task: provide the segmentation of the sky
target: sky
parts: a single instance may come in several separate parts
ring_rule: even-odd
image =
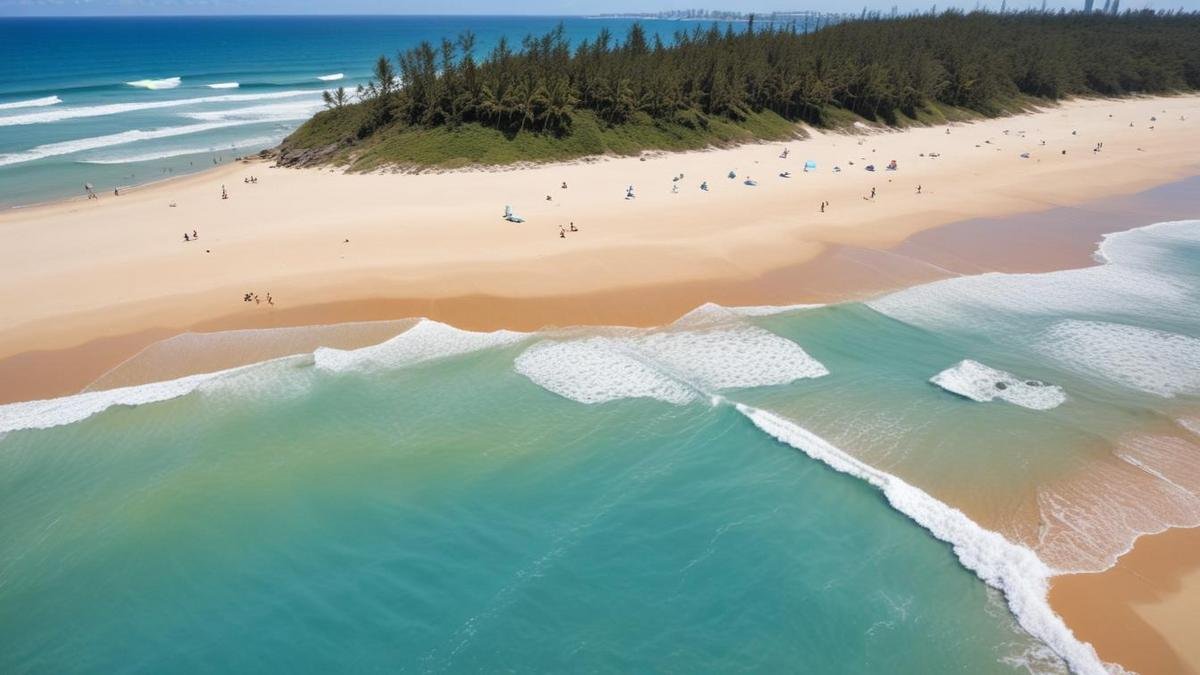
[[[979,5],[994,9],[999,9],[1001,0],[794,0],[598,0],[407,0],[0,0],[0,16],[183,15],[277,14],[519,14],[563,15],[666,10],[700,7],[714,9],[763,12],[793,10],[858,12],[863,6],[888,12],[895,4],[903,11],[928,8],[935,3],[940,8],[957,6],[969,9]],[[1158,9],[1175,9],[1200,10],[1200,0],[1127,0],[1121,4],[1130,10],[1147,6]],[[1010,8],[1041,6],[1041,0],[1007,0]],[[1048,0],[1047,6],[1053,8],[1082,6],[1083,1]]]

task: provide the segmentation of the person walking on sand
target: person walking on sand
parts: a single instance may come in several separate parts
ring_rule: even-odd
[[[273,306],[274,304],[273,299],[269,291],[266,294],[267,301],[269,305]]]
[[[222,185],[221,190],[221,197],[224,201],[224,199],[228,199],[228,196],[225,185]]]
[[[876,188],[872,186],[871,190],[870,197],[873,201],[876,195]]]
[[[922,193],[922,186],[920,185],[918,185],[916,189],[916,192],[918,195]]]

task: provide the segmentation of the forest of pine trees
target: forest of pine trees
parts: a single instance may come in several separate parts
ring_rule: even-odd
[[[808,34],[793,25],[700,26],[676,33],[669,42],[649,35],[636,23],[621,40],[603,29],[595,39],[569,45],[561,28],[545,35],[525,37],[518,46],[502,40],[488,54],[476,54],[475,37],[469,33],[402,52],[393,60],[381,55],[371,84],[352,95],[342,91],[326,94],[328,108],[283,144],[338,143],[349,146],[367,139],[425,129],[455,130],[469,124],[497,130],[510,140],[523,135],[569,138],[578,115],[586,113],[608,129],[631,123],[704,127],[711,119],[734,123],[767,111],[787,120],[826,126],[842,111],[887,123],[916,118],[930,105],[986,115],[998,114],[1029,98],[1053,101],[1068,96],[1112,96],[1200,89],[1200,13],[1155,13],[1148,10],[1115,16],[1073,13],[950,13],[848,21]]]

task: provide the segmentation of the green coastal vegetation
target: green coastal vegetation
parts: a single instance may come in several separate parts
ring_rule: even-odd
[[[468,33],[378,59],[371,84],[352,93],[342,89],[325,93],[327,108],[300,127],[274,151],[279,162],[292,165],[337,164],[357,171],[389,166],[421,168],[561,160],[606,153],[631,154],[647,150],[680,150],[750,141],[784,139],[801,133],[799,123],[834,129],[861,119],[895,126],[1007,114],[1068,97],[1169,93],[1200,89],[1200,13],[1145,11],[1120,14],[955,12],[847,21],[809,32],[795,24],[698,25],[665,41],[635,23],[621,40],[603,29],[595,39],[570,46],[561,28],[544,35],[525,37],[516,48],[503,39],[481,59],[476,53],[475,37]]]

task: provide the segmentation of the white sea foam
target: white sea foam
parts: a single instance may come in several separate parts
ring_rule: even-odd
[[[206,121],[237,121],[260,122],[286,121],[307,119],[323,108],[323,103],[317,99],[270,104],[216,111],[190,112],[181,113],[186,117],[197,120]]]
[[[795,343],[756,327],[747,325],[725,325],[694,330],[632,331],[616,336],[600,336],[583,339],[544,342],[529,348],[516,359],[515,370],[540,386],[570,399],[585,403],[598,403],[629,397],[648,397],[678,404],[690,402],[711,391],[784,384],[800,379],[828,375],[828,370]]]
[[[930,378],[932,383],[948,391],[978,402],[988,402],[999,399],[1033,410],[1048,410],[1061,405],[1067,398],[1061,387],[1050,385],[1034,380],[1023,380],[1009,373],[989,367],[968,358]]]
[[[137,141],[157,139],[197,133],[252,123],[243,121],[200,123],[175,127],[147,130],[132,130],[103,136],[66,141],[38,146],[29,150],[15,153],[0,154],[0,166],[4,166],[102,148],[120,145]]]
[[[6,110],[33,107],[43,107],[60,104],[63,101],[56,95],[52,96],[13,102],[0,103],[0,110]]]
[[[225,82],[223,83],[214,83],[206,85],[208,88],[215,89],[235,89],[240,87],[240,83],[236,82]]]
[[[250,94],[230,94],[158,101],[149,101],[118,103],[64,108],[0,117],[0,126],[9,126],[48,123],[71,119],[97,117],[132,112],[219,103],[249,102],[293,98],[304,96],[313,96],[319,93],[311,90],[293,90],[291,91]]]
[[[678,326],[697,325],[712,323],[722,323],[741,318],[751,318],[768,316],[802,310],[819,308],[825,306],[818,304],[799,304],[775,306],[771,305],[753,306],[725,306],[714,303],[705,303],[693,309],[676,321],[674,325]]]
[[[546,341],[533,345],[517,357],[514,364],[516,371],[545,389],[568,399],[587,404],[602,403],[625,398],[652,398],[680,405],[696,400],[696,392],[640,360],[638,355],[624,352],[621,341],[603,337],[592,338],[564,342]]]
[[[842,473],[856,477],[878,488],[893,507],[941,540],[951,545],[961,564],[990,586],[1002,592],[1012,613],[1025,631],[1045,644],[1064,660],[1072,671],[1080,675],[1104,675],[1108,670],[1091,645],[1077,639],[1047,602],[1048,581],[1054,571],[1028,548],[1009,541],[999,534],[981,527],[965,515],[897,477],[865,464],[811,432],[772,413],[739,404],[736,408],[757,427],[769,435]]]
[[[503,330],[485,333],[461,330],[443,323],[423,319],[408,330],[380,344],[353,350],[344,350],[321,347],[314,352],[314,363],[318,369],[337,372],[399,368],[435,359],[514,344],[528,337],[526,333]]]
[[[1200,418],[1181,418],[1177,421],[1180,426],[1197,436],[1200,437]]]
[[[321,81],[336,81],[340,80],[344,78],[344,73],[335,73],[333,74],[322,75],[315,78]]]
[[[1063,363],[1085,376],[1096,375],[1132,388],[1165,397],[1181,394],[1200,394],[1200,340],[1173,333],[1114,323],[1071,319],[1055,323],[1035,346],[1041,352]]]
[[[180,86],[182,81],[180,77],[168,77],[170,78],[152,79],[145,79],[127,82],[126,84],[133,87],[154,90],[172,89]]]
[[[1176,527],[1188,528],[1200,525],[1200,465],[1195,460],[1200,454],[1200,445],[1190,438],[1158,434],[1129,434],[1117,441],[1112,455],[1094,458],[1070,475],[1039,488],[1037,497],[1041,521],[1037,549],[1041,558],[1063,572],[1097,572],[1113,567],[1120,556],[1131,550],[1138,537]]]
[[[115,406],[135,406],[182,397],[205,387],[215,385],[225,378],[239,378],[267,364],[295,361],[295,356],[211,373],[193,375],[167,381],[94,392],[87,392],[54,399],[23,402],[0,405],[0,433],[28,429],[45,429],[70,424],[81,421]]]
[[[1200,317],[1188,283],[1171,274],[1163,260],[1173,240],[1200,240],[1200,221],[1176,221],[1131,230],[1106,237],[1097,250],[1097,258],[1106,264],[1087,268],[1039,274],[1007,274],[995,273],[947,279],[910,288],[867,302],[868,306],[894,319],[935,330],[962,328],[1009,331],[1014,320],[1027,316],[1056,317],[1079,314],[1144,316],[1148,313],[1167,316],[1186,315]]]
[[[205,153],[227,152],[239,149],[255,147],[263,147],[275,145],[282,139],[278,136],[262,136],[242,139],[218,146],[195,147],[171,149],[144,153],[120,156],[110,156],[80,159],[79,163],[104,165],[132,163]]]

